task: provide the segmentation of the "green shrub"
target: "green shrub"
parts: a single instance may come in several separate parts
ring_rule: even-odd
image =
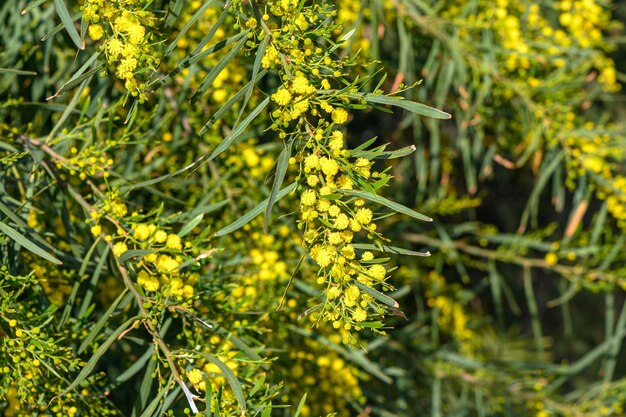
[[[626,186],[623,129],[611,104],[619,102],[619,77],[612,57],[620,28],[606,3],[592,0],[548,2],[372,0],[368,1],[242,0],[226,1],[86,0],[82,2],[9,0],[0,5],[0,166],[0,367],[0,410],[7,416],[48,415],[226,415],[535,416],[622,415],[623,409],[621,350],[626,310],[616,311],[622,297]]]

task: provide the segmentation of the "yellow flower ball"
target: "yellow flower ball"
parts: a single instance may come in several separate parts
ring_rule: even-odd
[[[345,109],[341,108],[337,108],[332,111],[331,117],[333,122],[337,124],[342,124],[348,121],[348,113]]]
[[[89,36],[92,40],[97,41],[103,37],[104,33],[104,31],[101,25],[95,24],[93,24],[88,27],[88,32]]]
[[[120,256],[128,250],[127,244],[123,242],[119,242],[113,245],[113,252],[116,257],[118,257]]]

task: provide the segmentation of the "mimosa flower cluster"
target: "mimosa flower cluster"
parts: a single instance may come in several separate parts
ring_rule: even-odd
[[[147,0],[118,0],[114,1],[96,0],[87,0],[82,8],[83,18],[88,24],[88,35],[95,42],[99,42],[99,50],[105,55],[107,64],[116,77],[124,83],[124,87],[132,96],[136,96],[142,101],[146,99],[145,90],[145,83],[156,69],[160,60],[154,48],[155,39],[153,33],[158,21],[156,15],[146,9],[151,2]]]

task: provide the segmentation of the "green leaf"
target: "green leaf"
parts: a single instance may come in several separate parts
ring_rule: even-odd
[[[239,91],[224,104],[218,110],[205,124],[201,130],[199,134],[201,135],[205,134],[208,130],[210,128],[236,103],[240,101],[241,97],[257,82],[267,73],[267,70],[262,70],[255,79],[250,81]]]
[[[138,417],[146,408],[151,397],[151,394],[154,381],[154,373],[157,365],[157,361],[148,361],[147,365],[144,370],[138,394],[133,405],[131,417]]]
[[[249,346],[244,342],[218,323],[214,321],[209,320],[209,324],[212,326],[216,333],[224,338],[229,340],[233,345],[248,355],[248,357],[255,361],[261,362],[262,360],[261,356],[257,353]],[[261,365],[262,368],[267,369],[265,365]]]
[[[357,152],[363,151],[371,145],[376,141],[378,137],[376,136],[364,142],[355,148],[351,150],[351,154],[353,154]]]
[[[207,0],[202,5],[186,23],[180,31],[176,37],[170,44],[165,51],[163,55],[167,55],[174,50],[177,46],[180,40],[190,28],[202,15],[205,11],[213,2],[213,0]]]
[[[251,80],[256,80],[258,72],[261,67],[263,57],[270,40],[271,36],[266,35],[262,42],[257,49],[251,77]],[[241,118],[254,89],[256,81],[248,84],[243,88],[247,90],[246,91],[245,98],[237,118],[237,122]]]
[[[272,404],[270,403],[269,405],[264,408],[262,413],[261,416],[262,417],[270,417],[271,415],[272,408]]]
[[[281,152],[277,160],[276,170],[274,180],[267,207],[265,211],[264,226],[264,232],[267,233],[268,229],[268,225],[272,208],[277,200],[277,195],[283,182],[286,173],[288,168],[292,147],[292,142],[289,142]]]
[[[245,130],[248,126],[265,108],[269,103],[270,97],[268,96],[243,120],[240,124],[235,127],[229,136],[225,138],[211,154],[208,160],[212,160],[224,151],[238,138],[243,134]]]
[[[4,234],[11,239],[26,249],[35,254],[57,265],[61,265],[63,263],[61,261],[52,255],[41,248],[7,224],[0,222],[0,232]]]
[[[359,322],[357,325],[361,327],[370,328],[379,328],[383,327],[383,323],[380,321],[372,321],[370,322]]]
[[[0,74],[19,75],[37,75],[37,73],[32,71],[21,70],[8,68],[0,68]]]
[[[416,114],[437,119],[449,119],[452,117],[450,114],[426,105],[405,99],[402,97],[392,97],[383,95],[373,94],[349,93],[348,98],[355,100],[364,100],[370,104],[378,104],[395,106]]]
[[[220,41],[204,50],[197,52],[202,44],[202,43],[187,57],[180,61],[179,65],[159,81],[161,86],[165,85],[167,81],[179,73],[185,68],[187,68],[199,62],[208,56],[222,49],[232,43],[237,41],[241,38],[246,36],[249,31],[245,31],[225,40]],[[208,38],[214,34],[213,28],[212,31],[205,37]],[[217,30],[219,22],[214,25],[214,29]]]
[[[182,227],[178,234],[177,235],[182,238],[192,231],[202,220],[204,216],[203,212],[195,217]]]
[[[143,257],[147,255],[151,254],[155,252],[155,250],[145,249],[132,249],[134,250],[129,250],[123,253],[119,258],[119,262],[122,263],[127,261],[135,257]]]
[[[242,37],[239,41],[227,54],[223,56],[207,75],[201,83],[199,87],[190,99],[190,103],[193,104],[211,87],[214,81],[223,70],[235,57],[244,45],[247,40],[247,37]]]
[[[375,149],[367,151],[352,151],[351,156],[356,158],[377,159],[393,159],[403,157],[412,154],[416,149],[415,145],[411,145],[394,151],[384,151],[385,145]]]
[[[392,298],[354,279],[354,282],[360,289],[379,301],[386,305],[391,306],[389,307],[399,308],[399,304]]]
[[[230,233],[242,227],[264,211],[267,206],[269,202],[269,198],[256,206],[237,220],[229,225],[219,230],[215,235],[218,236],[222,236]],[[298,184],[294,182],[280,191],[277,196],[277,200],[282,198],[289,193],[295,190]]]
[[[63,396],[77,387],[88,377],[95,368],[99,360],[106,352],[109,348],[117,339],[134,321],[138,319],[138,315],[126,321],[113,332],[96,350],[78,375],[70,385],[61,393],[56,398]]]
[[[99,71],[104,68],[104,65],[99,65],[89,71],[85,72],[96,60],[101,53],[95,52],[76,72],[68,81],[64,83],[58,91],[52,96],[47,98],[47,100],[58,97],[65,91],[72,88],[85,80],[90,78],[94,76]]]
[[[62,23],[69,35],[71,39],[79,50],[85,50],[84,42],[80,38],[80,36],[74,25],[73,20],[65,4],[64,0],[54,0],[55,9],[60,18]]]
[[[223,362],[216,357],[208,354],[200,353],[204,358],[218,366],[226,378],[239,404],[242,415],[244,415],[246,411],[246,403],[241,384],[231,369]]]
[[[120,383],[124,382],[128,380],[138,373],[145,365],[152,356],[155,350],[155,346],[151,345],[142,356],[138,359],[127,369],[123,372],[116,378],[116,382]]]
[[[396,247],[392,246],[371,244],[353,244],[354,249],[363,250],[371,250],[389,253],[413,256],[427,257],[432,255],[429,251],[425,252],[418,252],[406,249]]]
[[[304,393],[300,400],[298,405],[294,414],[294,417],[298,417],[301,413],[306,401],[307,395],[307,393]]]
[[[29,13],[30,11],[44,3],[49,0],[35,0],[33,1],[31,0],[29,3],[21,12],[22,15]]]
[[[188,165],[172,173],[167,174],[148,180],[137,183],[124,186],[119,188],[123,192],[125,192],[144,187],[156,184],[163,181],[178,175],[198,165],[198,164],[206,157],[202,156],[195,161]]]
[[[185,4],[185,0],[170,0],[168,10],[165,20],[165,28],[171,28],[179,17],[183,8]]]
[[[106,311],[98,321],[91,329],[87,335],[82,340],[82,342],[78,349],[77,353],[80,355],[89,345],[92,341],[97,335],[101,334],[101,331],[110,320],[112,315],[117,307],[121,304],[126,304],[133,297],[132,293],[127,293],[126,288],[115,300]]]
[[[383,205],[391,209],[395,212],[405,214],[409,216],[423,221],[432,222],[433,219],[406,207],[398,203],[392,201],[380,196],[370,193],[358,190],[338,189],[336,191],[349,195],[365,199],[366,200]]]
[[[148,406],[143,412],[140,417],[151,417],[161,402],[163,397],[167,394],[169,383],[160,388],[157,394]]]

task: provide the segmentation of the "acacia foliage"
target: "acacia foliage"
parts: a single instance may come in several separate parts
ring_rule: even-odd
[[[300,415],[607,415],[621,415],[623,399],[618,358],[626,313],[615,313],[620,298],[624,218],[623,135],[606,103],[620,99],[610,34],[618,28],[607,5],[596,1],[526,2],[372,0],[368,1],[226,1],[62,0],[27,2],[12,0],[1,5],[3,51],[0,55],[2,132],[0,321],[2,372],[0,408],[7,415]],[[603,335],[590,330],[596,322],[579,309],[582,304],[605,318]],[[588,329],[572,324],[590,319]]]

